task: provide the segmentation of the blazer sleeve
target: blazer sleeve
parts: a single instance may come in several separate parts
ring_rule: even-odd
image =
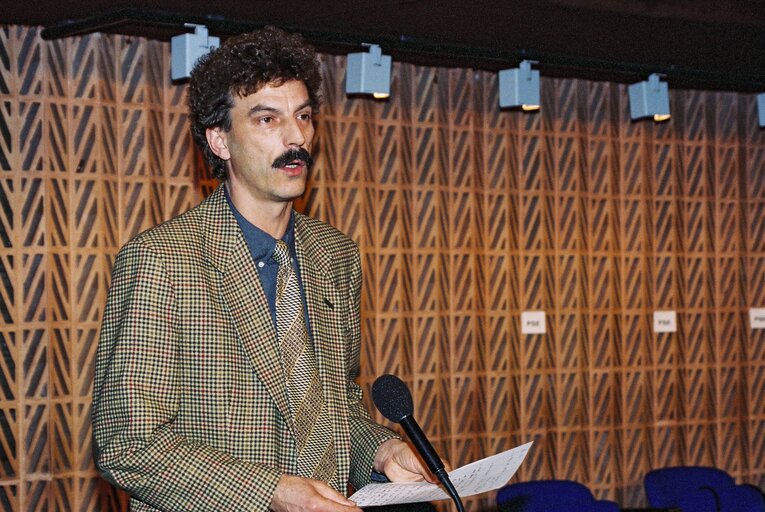
[[[347,390],[349,405],[349,418],[351,441],[351,461],[349,477],[351,483],[357,490],[371,482],[374,459],[377,450],[385,441],[400,437],[391,430],[377,423],[371,418],[363,401],[362,388],[356,383],[360,370],[360,349],[361,345],[360,324],[360,311],[362,278],[361,265],[358,247],[354,244],[355,251],[351,263],[351,276],[349,289],[350,315],[347,322],[348,337]]]
[[[108,481],[127,490],[133,497],[161,510],[171,511],[248,510],[267,510],[280,476],[276,468],[250,463],[173,432],[173,421],[179,408],[178,321],[173,285],[162,259],[146,242],[136,238],[122,249],[117,256],[96,356],[92,417],[95,464]]]

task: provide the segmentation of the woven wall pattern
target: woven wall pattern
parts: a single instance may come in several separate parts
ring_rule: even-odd
[[[318,159],[307,193],[297,207],[342,229],[360,243],[364,267],[362,384],[368,388],[379,373],[394,372],[411,384],[418,418],[438,449],[456,466],[533,439],[537,444],[520,471],[520,478],[572,478],[588,484],[597,494],[634,507],[643,503],[642,476],[652,467],[683,463],[717,465],[743,480],[765,487],[765,332],[749,329],[748,307],[765,307],[765,133],[757,127],[754,95],[671,90],[672,120],[663,124],[630,122],[624,84],[542,78],[542,110],[535,115],[498,111],[495,74],[395,63],[391,99],[386,102],[346,98],[343,89],[345,58],[324,55],[325,101],[317,126]],[[169,44],[137,38],[99,34],[45,42],[34,27],[0,26],[0,509],[12,511],[124,510],[126,497],[98,479],[91,460],[90,403],[93,360],[114,254],[129,237],[192,206],[213,188],[188,134],[183,87],[169,82]],[[521,335],[519,319],[523,310],[545,310],[548,335]],[[653,334],[652,311],[677,310],[678,333]],[[470,509],[490,509],[491,496],[469,500]]]

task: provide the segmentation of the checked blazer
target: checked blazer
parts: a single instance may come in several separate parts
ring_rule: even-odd
[[[281,473],[297,474],[295,443],[290,427],[288,399],[272,317],[254,263],[238,225],[226,201],[221,185],[197,207],[132,239],[121,250],[116,259],[96,356],[92,416],[95,462],[105,479],[131,493],[131,510],[187,511],[267,510]],[[329,225],[295,213],[295,241],[322,388],[332,420],[337,456],[337,481],[343,493],[349,483],[358,488],[370,480],[374,455],[380,444],[396,435],[372,420],[363,405],[360,387],[354,382],[359,370],[361,265],[356,243]]]

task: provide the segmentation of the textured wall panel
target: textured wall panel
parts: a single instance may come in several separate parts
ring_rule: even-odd
[[[673,118],[662,125],[629,120],[626,85],[542,77],[542,111],[530,114],[498,109],[495,73],[394,64],[392,97],[384,102],[344,96],[345,58],[321,55],[325,102],[317,121],[317,163],[299,209],[335,225],[360,243],[364,273],[361,383],[367,390],[378,374],[398,373],[412,388],[418,418],[438,449],[456,466],[530,440],[537,443],[519,472],[520,479],[571,478],[588,483],[597,495],[632,507],[646,503],[641,478],[651,467],[684,463],[722,466],[739,479],[765,486],[765,335],[748,327],[747,308],[765,306],[765,135],[757,126],[753,95],[672,90]],[[192,207],[215,186],[188,134],[184,88],[169,81],[169,44],[137,38],[98,34],[44,42],[37,28],[0,26],[0,510],[126,510],[127,497],[98,478],[91,458],[90,396],[98,331],[116,250],[132,235]],[[520,315],[523,310],[545,310],[547,335],[521,335]],[[678,311],[678,332],[657,335],[650,329],[654,309]],[[467,500],[469,510],[491,510],[491,494]]]

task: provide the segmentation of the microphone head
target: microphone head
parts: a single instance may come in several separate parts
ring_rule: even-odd
[[[394,375],[389,374],[385,374],[376,379],[372,387],[372,396],[374,404],[381,414],[389,420],[398,423],[405,417],[413,415],[413,400],[411,394],[406,385],[403,381]]]

